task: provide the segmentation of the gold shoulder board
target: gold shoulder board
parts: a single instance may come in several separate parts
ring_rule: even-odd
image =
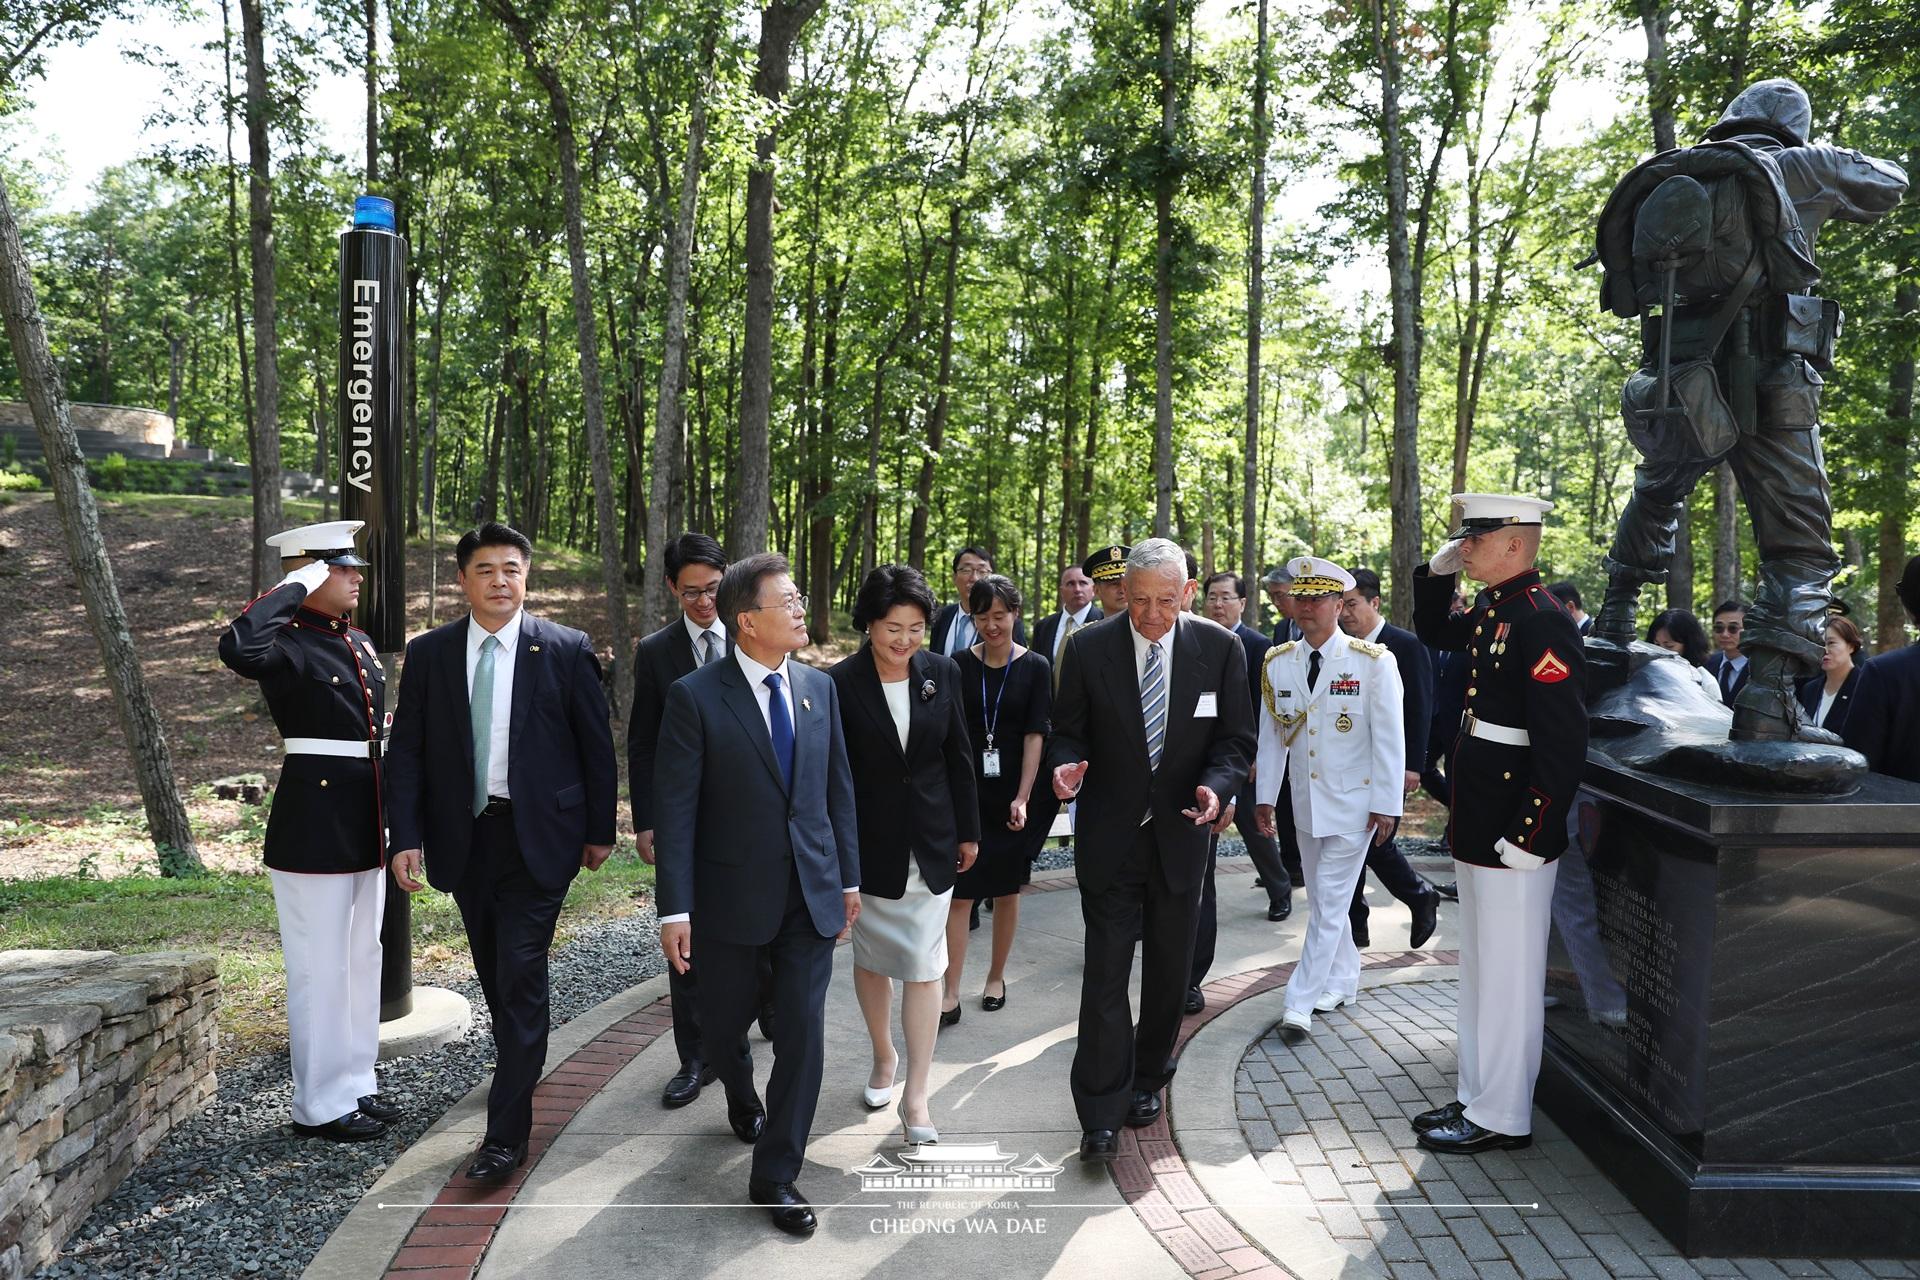
[[[1370,658],[1377,658],[1388,652],[1384,645],[1374,642],[1355,639],[1350,641],[1350,648]]]

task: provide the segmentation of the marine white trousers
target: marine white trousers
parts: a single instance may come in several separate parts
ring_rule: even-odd
[[[1357,993],[1360,965],[1348,912],[1355,887],[1364,869],[1371,829],[1367,831],[1315,837],[1302,830],[1297,833],[1308,896],[1309,919],[1300,958],[1286,987],[1285,1009],[1312,1017],[1315,1002],[1329,992],[1350,999]]]
[[[1514,1136],[1530,1134],[1534,1089],[1541,1062],[1547,945],[1558,862],[1530,871],[1482,867],[1455,860],[1460,908],[1459,944],[1460,966],[1457,1036],[1458,1079],[1456,1096],[1471,1121],[1494,1132]]]
[[[377,1092],[375,1069],[379,1036],[379,996],[382,962],[380,936],[387,877],[384,867],[344,874],[302,874],[271,870],[286,972],[287,1008],[294,1089],[291,1114],[297,1123],[320,1126],[356,1110],[359,1098]]]

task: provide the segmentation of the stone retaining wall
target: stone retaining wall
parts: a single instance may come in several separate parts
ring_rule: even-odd
[[[16,1280],[51,1259],[76,1227],[174,1127],[214,1097],[218,983],[213,956],[176,952],[121,956],[110,952],[0,950],[0,1280]]]

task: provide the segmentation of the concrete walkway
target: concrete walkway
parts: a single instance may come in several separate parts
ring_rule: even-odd
[[[1236,1277],[1632,1276],[1691,1274],[1632,1213],[1607,1200],[1609,1241],[1555,1251],[1529,1227],[1521,1254],[1486,1241],[1520,1239],[1513,1208],[1462,1208],[1443,1217],[1426,1203],[1472,1201],[1387,1113],[1444,1100],[1454,907],[1443,906],[1440,931],[1423,953],[1402,952],[1408,915],[1375,888],[1368,988],[1355,1010],[1328,1018],[1301,1059],[1266,1041],[1305,921],[1304,899],[1285,925],[1269,925],[1243,859],[1221,863],[1219,948],[1205,1013],[1186,1021],[1187,1047],[1162,1120],[1126,1135],[1112,1170],[1077,1162],[1078,1131],[1067,1085],[1079,991],[1081,919],[1072,875],[1042,875],[1024,898],[1005,1009],[989,1015],[977,1006],[990,928],[972,935],[964,1018],[940,1037],[932,1103],[943,1155],[1028,1171],[1023,1187],[920,1190],[866,1186],[906,1168],[898,1120],[860,1104],[870,1056],[843,946],[829,998],[826,1080],[800,1187],[818,1209],[822,1226],[809,1242],[782,1236],[743,1198],[750,1152],[729,1133],[718,1087],[679,1111],[660,1108],[658,1090],[677,1065],[659,978],[572,1022],[554,1037],[528,1169],[505,1188],[467,1188],[457,1174],[484,1127],[484,1084],[407,1151],[333,1236],[305,1274],[312,1280],[626,1276],[902,1276],[924,1267],[946,1277]],[[1555,1200],[1556,1173],[1601,1196],[1592,1168],[1541,1120],[1552,1169],[1533,1180],[1540,1202]],[[1386,1060],[1350,1051],[1377,1029],[1420,1048],[1388,1094]],[[1376,1068],[1371,1113],[1342,1073]],[[756,1038],[755,1055],[763,1089],[772,1051]],[[1852,1264],[1827,1264],[1829,1276],[1869,1275]],[[1870,1274],[1913,1275],[1902,1264],[1885,1263]]]

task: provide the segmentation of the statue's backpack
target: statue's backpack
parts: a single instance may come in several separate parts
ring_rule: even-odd
[[[1821,300],[1801,294],[1820,278],[1800,221],[1771,155],[1737,140],[1722,140],[1663,152],[1631,170],[1616,187],[1598,220],[1596,253],[1581,266],[1597,261],[1603,265],[1602,308],[1642,322],[1643,362],[1622,391],[1622,411],[1631,440],[1648,459],[1721,458],[1754,426],[1751,404],[1729,404],[1714,362],[1753,358],[1761,345],[1770,351],[1800,350],[1818,363],[1829,360],[1838,314],[1828,323]],[[1768,321],[1783,334],[1762,333],[1751,324],[1756,302],[1767,302]],[[1723,351],[1731,335],[1736,349]]]

